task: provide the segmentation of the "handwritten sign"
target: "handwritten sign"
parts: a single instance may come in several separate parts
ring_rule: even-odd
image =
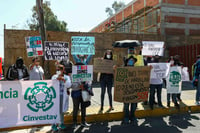
[[[182,70],[182,81],[190,81],[188,69],[188,67],[183,67]]]
[[[72,36],[71,39],[72,46],[71,47],[71,54],[74,55],[95,55],[95,46],[94,48],[95,41],[95,37],[89,36]]]
[[[176,66],[172,67],[171,66],[169,74],[166,80],[167,82],[167,93],[180,93],[181,91],[182,83],[181,68],[182,67],[174,67]]]
[[[28,36],[30,37],[25,37],[25,41],[27,50],[28,57],[40,56],[44,56],[43,55],[42,40],[40,36]]]
[[[148,63],[149,66],[152,66],[151,73],[151,74],[150,78],[153,79],[159,79],[166,78],[168,76],[170,67],[170,63]]]
[[[69,57],[69,47],[68,49],[69,44],[66,42],[57,42],[49,41],[45,41],[45,60],[59,60],[68,59]]]
[[[78,66],[72,66],[72,82],[89,81],[92,81],[93,79],[93,66],[91,65],[80,65]]]
[[[95,72],[99,73],[97,72],[105,73],[113,73],[113,67],[114,63],[113,65],[113,60],[109,60],[96,58],[94,60],[94,72]]]
[[[123,61],[124,57],[127,57],[128,52],[128,48],[114,48],[113,51],[113,56],[114,64],[116,64],[118,66],[124,66],[124,59]]]
[[[142,42],[143,46],[142,51],[142,55],[151,56],[160,55],[158,56],[163,56],[164,52],[164,42],[154,41],[144,41]]]
[[[148,97],[149,86],[150,74],[150,67],[144,66],[140,67],[120,67],[116,69],[115,76],[115,82],[114,87],[115,85],[114,94],[114,100],[118,102],[129,103],[135,103],[145,101],[147,101]]]

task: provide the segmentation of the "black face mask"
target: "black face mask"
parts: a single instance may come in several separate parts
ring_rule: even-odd
[[[22,68],[23,66],[23,61],[24,60],[20,59],[16,61],[16,64],[17,68]]]

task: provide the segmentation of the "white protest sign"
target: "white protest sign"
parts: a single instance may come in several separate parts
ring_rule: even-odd
[[[174,67],[176,66],[172,67],[171,66],[170,71],[168,77],[166,78],[167,86],[167,93],[180,93],[181,91],[182,84],[181,67]]]
[[[59,123],[60,119],[59,111],[60,107],[59,108],[60,102],[59,83],[57,80],[45,80],[41,81],[1,81],[0,86],[0,128],[4,128],[20,126],[32,125],[47,124]]]
[[[183,67],[182,70],[182,81],[190,81],[189,76],[188,67]]]
[[[170,67],[170,63],[148,63],[149,66],[152,66],[150,78],[153,79],[159,79],[166,78],[168,76]]]
[[[68,59],[69,57],[69,47],[68,49],[69,45],[68,42],[57,42],[49,41],[45,41],[45,60],[59,60]]]
[[[164,52],[164,42],[160,41],[142,41],[143,46],[142,51],[142,55],[149,56],[155,56],[156,55],[163,56]]]
[[[78,66],[72,66],[72,82],[89,81],[92,81],[93,79],[93,65],[80,65]]]

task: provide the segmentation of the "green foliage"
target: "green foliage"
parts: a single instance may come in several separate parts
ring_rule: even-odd
[[[106,8],[105,12],[108,13],[108,16],[112,16],[113,14],[113,10],[115,14],[116,13],[121,9],[125,7],[125,3],[120,1],[121,2],[114,1],[113,5],[112,3],[112,8],[108,7]]]
[[[52,11],[50,7],[50,2],[46,1],[45,2],[46,3],[43,3],[44,19],[45,27],[47,31],[67,31],[67,23],[63,21],[59,21],[57,18],[57,17]],[[31,22],[27,21],[28,27],[29,25],[30,30],[39,30],[39,19],[37,11],[37,7],[35,5],[32,9],[33,15],[32,13],[32,17],[30,21]]]

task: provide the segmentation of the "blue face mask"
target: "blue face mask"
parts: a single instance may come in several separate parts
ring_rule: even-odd
[[[129,60],[127,65],[129,66],[133,66],[134,65],[134,61],[133,60]]]

